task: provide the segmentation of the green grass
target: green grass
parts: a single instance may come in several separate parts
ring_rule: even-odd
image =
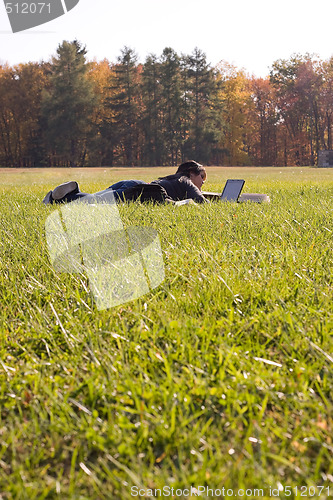
[[[144,225],[157,229],[161,240],[166,276],[162,285],[139,299],[108,310],[97,311],[85,276],[56,273],[49,262],[44,227],[46,217],[56,209],[40,204],[45,192],[64,180],[79,179],[81,190],[99,190],[120,179],[133,177],[150,180],[174,169],[100,169],[0,171],[1,214],[0,269],[1,302],[0,325],[0,499],[130,499],[133,485],[147,490],[167,486],[182,489],[202,485],[215,489],[239,489],[264,489],[261,498],[270,498],[269,488],[298,487],[324,486],[320,498],[333,497],[333,389],[332,222],[333,170],[303,168],[265,169],[209,168],[206,190],[220,191],[227,177],[246,179],[244,192],[265,192],[271,196],[271,204],[213,204],[177,207],[133,204],[118,206],[125,226]],[[295,488],[290,496],[280,490],[279,498],[296,498]]]

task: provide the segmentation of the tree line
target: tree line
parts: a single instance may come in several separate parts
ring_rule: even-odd
[[[61,42],[55,56],[47,62],[0,66],[0,166],[11,167],[90,166],[143,166],[174,165],[191,158],[208,165],[315,165],[319,149],[332,149],[333,91],[333,57],[324,62],[313,56],[294,54],[288,59],[273,62],[268,78],[257,78],[223,61],[214,68],[209,64],[205,54],[196,47],[191,55],[178,54],[171,48],[165,48],[160,56],[150,55],[140,64],[134,49],[124,47],[115,63],[87,61],[86,49],[78,40]]]

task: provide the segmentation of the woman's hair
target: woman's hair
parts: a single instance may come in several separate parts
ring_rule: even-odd
[[[159,178],[162,179],[173,179],[178,178],[184,176],[190,178],[191,173],[198,175],[200,174],[204,176],[203,179],[205,181],[207,176],[205,168],[200,164],[193,160],[191,160],[181,164],[178,168],[175,174],[172,174],[165,177]]]
[[[190,177],[191,172],[192,173],[196,174],[194,175],[204,174],[204,181],[206,178],[206,171],[204,167],[200,164],[193,160],[191,160],[181,164],[178,168],[176,174],[181,174]]]

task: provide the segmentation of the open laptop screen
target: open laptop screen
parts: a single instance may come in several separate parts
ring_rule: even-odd
[[[225,185],[220,199],[223,201],[238,201],[238,199],[245,183],[245,181],[244,180],[234,179],[228,179]]]

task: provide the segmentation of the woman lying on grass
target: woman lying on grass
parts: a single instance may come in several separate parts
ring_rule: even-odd
[[[197,162],[191,160],[180,165],[175,174],[160,178],[150,183],[146,183],[140,180],[124,180],[112,185],[108,188],[102,191],[93,194],[81,193],[77,181],[71,181],[60,185],[46,195],[43,201],[44,204],[62,203],[66,203],[79,200],[83,200],[87,202],[91,200],[108,202],[113,201],[132,201],[139,198],[141,201],[172,202],[188,199],[201,203],[207,201],[201,193],[201,188],[207,177],[205,168]]]

